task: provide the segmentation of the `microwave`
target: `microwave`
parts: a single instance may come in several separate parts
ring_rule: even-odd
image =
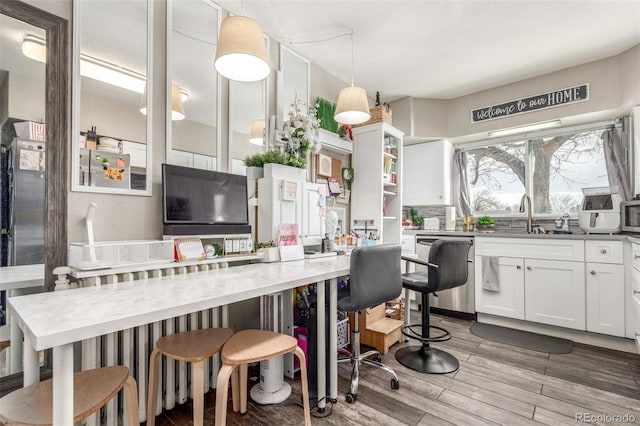
[[[640,200],[634,200],[621,203],[621,213],[622,231],[640,233]]]

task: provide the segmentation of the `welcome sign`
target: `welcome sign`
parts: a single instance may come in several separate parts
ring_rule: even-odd
[[[472,122],[478,122],[505,117],[528,112],[584,101],[588,100],[589,90],[589,84],[584,84],[572,87],[516,100],[506,102],[501,104],[484,107],[472,110]]]

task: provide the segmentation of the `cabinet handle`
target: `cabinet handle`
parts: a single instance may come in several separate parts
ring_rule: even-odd
[[[531,266],[527,266],[526,269],[530,271],[532,270],[532,267]]]
[[[640,255],[635,254],[634,256],[634,260],[636,260],[640,259]]]
[[[640,294],[640,291],[634,289],[633,292],[633,294]]]
[[[522,268],[521,265],[516,265],[516,269],[519,270]]]
[[[607,253],[607,249],[601,249],[601,254],[606,254]]]
[[[591,275],[596,275],[596,271],[593,270],[591,271],[590,272]]]

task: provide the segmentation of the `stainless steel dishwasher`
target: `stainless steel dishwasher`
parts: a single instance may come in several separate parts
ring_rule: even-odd
[[[474,263],[468,263],[468,277],[467,281],[464,285],[443,291],[437,293],[439,297],[430,296],[430,307],[433,312],[446,314],[463,318],[471,319],[475,319],[476,315],[475,306],[475,282]],[[475,250],[473,237],[456,237],[441,235],[430,235],[428,236],[417,236],[416,241],[416,254],[418,259],[428,261],[430,248],[435,241],[443,239],[463,239],[471,241],[471,246],[469,251],[468,260],[473,261]],[[423,271],[427,268],[416,264],[416,271]]]

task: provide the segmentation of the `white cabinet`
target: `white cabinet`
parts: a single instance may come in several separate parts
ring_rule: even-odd
[[[321,243],[325,233],[325,222],[321,216],[321,198],[323,197],[320,192],[321,184],[304,182],[302,194],[303,199],[302,206],[302,215],[301,232],[303,245],[316,245]]]
[[[146,168],[146,144],[139,143],[135,142],[126,141],[122,141],[122,150],[123,154],[130,154],[130,166],[133,167]]]
[[[626,337],[635,340],[638,351],[640,353],[640,244],[639,239],[628,243],[628,248],[626,252],[628,255],[625,263],[627,267],[626,273],[628,274],[625,286],[625,291],[624,295],[626,310]]]
[[[353,130],[354,137],[352,163],[354,170],[354,178],[351,195],[351,221],[373,220],[381,240],[385,243],[401,243],[402,195],[401,191],[403,176],[403,148],[402,144],[403,136],[402,132],[384,123],[376,123],[370,125],[358,127]]]
[[[563,261],[531,259],[525,259],[525,320],[552,325],[581,330],[585,330],[585,278],[584,263]]]
[[[625,288],[623,258],[623,241],[586,241],[585,252],[586,262],[586,316],[587,320],[586,327],[587,331],[622,337],[625,337]]]
[[[483,289],[483,273],[482,256],[475,256],[475,268],[476,284],[475,291],[476,309],[478,312],[525,320],[524,289],[525,285],[523,272],[524,260],[519,258],[501,257],[498,258],[498,269],[499,291],[491,291]]]
[[[476,273],[476,308],[478,312],[570,328],[585,330],[585,283],[584,242],[575,240],[546,240],[536,239],[475,237],[476,253],[475,263]],[[499,291],[484,290],[482,263],[484,256],[493,256],[498,258],[498,271]]]
[[[402,186],[403,200],[404,205],[412,206],[442,204],[451,204],[451,166],[453,149],[451,143],[447,139],[404,146],[404,158],[403,169],[404,177]]]
[[[169,154],[168,159],[168,163],[187,167],[191,167],[209,170],[216,170],[216,158],[211,156],[172,149]]]
[[[297,224],[299,236],[303,245],[319,245],[325,233],[325,222],[321,214],[320,197],[321,185],[307,182],[286,180],[291,189],[291,182],[295,182],[295,197],[283,197],[283,186],[286,179],[276,178],[260,178],[258,182],[258,211],[257,238],[258,242],[277,241],[278,235],[278,228],[280,224]]]

